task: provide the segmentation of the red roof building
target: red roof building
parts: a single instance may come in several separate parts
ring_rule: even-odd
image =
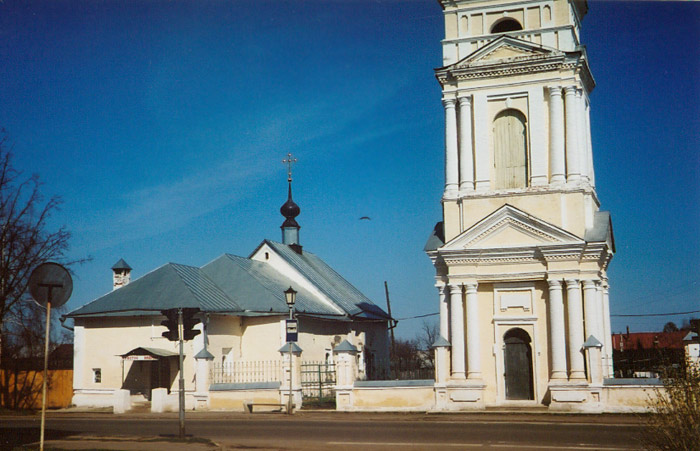
[[[684,349],[683,339],[687,334],[689,330],[680,330],[672,332],[645,332],[616,334],[612,334],[612,346],[615,351],[648,350],[653,349]]]

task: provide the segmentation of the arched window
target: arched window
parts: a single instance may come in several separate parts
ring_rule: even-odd
[[[497,22],[492,26],[491,33],[504,33],[506,32],[522,30],[523,28],[520,23],[516,20],[512,18],[506,18]]]
[[[494,150],[495,189],[522,188],[527,186],[528,175],[527,170],[527,139],[526,118],[520,111],[513,109],[508,109],[499,113],[494,120],[493,134]]]

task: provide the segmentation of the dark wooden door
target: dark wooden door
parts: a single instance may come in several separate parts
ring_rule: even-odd
[[[504,338],[505,346],[504,356],[505,374],[506,399],[513,400],[529,400],[534,399],[533,386],[532,361],[532,352],[527,333],[519,329],[520,332],[512,333],[509,331]]]

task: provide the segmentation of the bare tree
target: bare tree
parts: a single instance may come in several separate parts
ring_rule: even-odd
[[[6,334],[17,329],[11,326],[21,324],[26,320],[25,303],[28,279],[33,269],[40,264],[52,260],[69,265],[76,262],[65,262],[66,253],[71,235],[63,226],[53,231],[47,222],[59,208],[62,200],[56,196],[45,199],[40,190],[42,185],[37,174],[27,176],[13,167],[11,146],[6,132],[3,128],[0,132],[0,359],[5,346],[4,339]]]
[[[675,323],[673,322],[668,322],[664,325],[663,330],[663,332],[667,333],[670,332],[674,332],[679,330]]]
[[[0,368],[0,400],[3,407],[14,409],[31,409],[41,404],[43,358],[45,338],[45,309],[28,297],[11,308],[4,323],[3,352],[3,364]],[[52,316],[51,335],[48,364],[50,369],[63,369],[72,367],[71,362],[65,360],[65,355],[57,356],[55,352],[59,346],[72,340],[67,330],[57,325],[60,312],[65,311],[65,305],[55,309],[56,315]],[[47,375],[47,387],[50,391],[54,383],[55,372],[49,371]]]
[[[439,327],[438,323],[434,321],[424,320],[418,338],[421,348],[427,351],[430,350],[437,339],[439,335]]]

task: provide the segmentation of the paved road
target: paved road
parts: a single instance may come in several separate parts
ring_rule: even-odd
[[[507,450],[621,450],[638,449],[637,439],[642,429],[634,417],[614,416],[510,415],[457,414],[445,415],[403,414],[350,414],[313,412],[288,417],[280,414],[241,415],[226,413],[187,414],[186,426],[190,443],[180,444],[174,438],[178,431],[177,415],[132,415],[118,416],[107,414],[51,415],[47,420],[47,446],[69,449],[89,448],[112,449],[165,449],[169,451],[255,448],[259,449],[312,450],[330,449],[395,450],[445,450],[485,448]],[[38,440],[39,417],[2,417],[0,421],[0,449],[9,449]]]

